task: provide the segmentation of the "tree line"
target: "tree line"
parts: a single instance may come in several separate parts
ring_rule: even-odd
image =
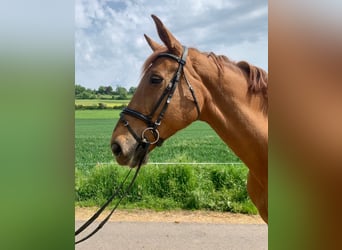
[[[78,99],[110,99],[125,100],[129,99],[131,95],[133,95],[136,89],[136,87],[130,87],[128,91],[125,87],[119,86],[116,87],[115,90],[110,86],[99,86],[98,89],[94,89],[86,88],[76,83],[75,88],[75,98]]]

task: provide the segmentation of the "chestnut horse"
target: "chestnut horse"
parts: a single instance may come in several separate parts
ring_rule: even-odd
[[[263,220],[267,223],[268,219],[268,85],[268,76],[266,72],[246,62],[234,63],[224,56],[218,56],[213,53],[202,53],[196,49],[183,47],[179,42],[156,16],[152,15],[160,38],[165,45],[160,44],[145,35],[147,42],[154,52],[145,62],[140,83],[128,107],[121,112],[121,117],[113,132],[111,140],[111,148],[119,164],[134,167],[147,162],[148,152],[161,145],[163,141],[195,121],[200,120],[207,122],[244,163],[249,169],[247,188],[250,197],[257,208]]]

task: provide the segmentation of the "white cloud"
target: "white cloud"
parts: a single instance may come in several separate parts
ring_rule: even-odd
[[[121,0],[75,0],[75,20],[76,24],[75,39],[76,83],[92,88],[96,88],[100,85],[121,85],[128,87],[137,85],[140,75],[140,70],[144,61],[151,52],[143,37],[144,33],[159,41],[151,15],[156,14],[181,42],[188,46],[192,46],[204,51],[212,51],[218,54],[224,54],[235,60],[245,60],[267,69],[267,0],[257,1],[248,0],[244,1],[210,0],[180,0],[170,1],[162,0],[158,1],[136,0],[125,1]]]

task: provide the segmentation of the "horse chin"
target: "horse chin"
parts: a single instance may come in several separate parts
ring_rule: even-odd
[[[138,166],[139,166],[139,164],[143,165],[147,163],[148,161],[148,151],[146,154],[146,151],[139,145],[137,145],[137,147],[131,151],[132,152],[125,155],[124,154],[120,154],[116,156],[116,160],[119,165],[129,166],[130,168],[134,168]]]
[[[129,164],[129,167],[134,168],[140,165],[145,165],[148,161],[148,155],[147,153],[144,157],[143,155],[143,159],[140,157],[133,157]]]
[[[138,144],[131,158],[131,160],[129,166],[132,168],[137,167],[137,166],[146,164],[148,160],[148,152],[139,144]]]

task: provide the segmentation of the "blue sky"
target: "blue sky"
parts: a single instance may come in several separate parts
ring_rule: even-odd
[[[89,88],[97,88],[101,85],[122,86],[126,87],[137,86],[140,78],[142,63],[152,53],[144,38],[144,33],[159,42],[160,40],[157,34],[154,23],[150,15],[154,14],[158,16],[180,42],[187,46],[196,48],[202,51],[224,54],[234,61],[245,60],[268,71],[268,1],[236,0],[155,0],[75,0],[75,82]]]

